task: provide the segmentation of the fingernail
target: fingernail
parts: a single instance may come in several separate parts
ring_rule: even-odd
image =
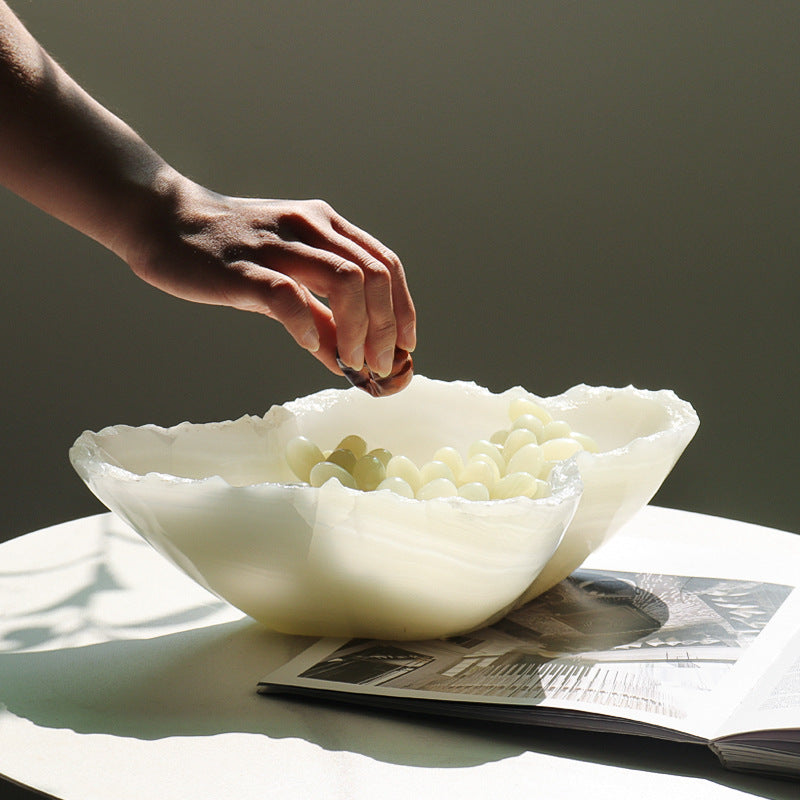
[[[307,330],[301,339],[301,346],[313,353],[318,352],[320,345],[319,335],[315,327],[312,327]]]
[[[365,362],[364,355],[364,347],[362,345],[355,348],[351,353],[350,366],[355,369],[359,370],[363,368]]]
[[[391,372],[394,359],[394,346],[381,352],[378,356],[376,366],[379,377],[387,377]]]

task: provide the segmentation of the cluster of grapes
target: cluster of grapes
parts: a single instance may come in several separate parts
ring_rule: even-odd
[[[383,448],[368,450],[366,440],[355,434],[347,435],[332,451],[323,453],[315,443],[303,436],[294,437],[287,445],[285,455],[291,469],[301,481],[318,488],[332,478],[349,488],[370,491],[387,489],[408,498],[427,499],[456,496],[478,501],[524,496],[535,499],[548,496],[550,489],[547,479],[554,463],[570,457],[581,450],[598,452],[597,444],[587,435],[573,431],[565,421],[556,420],[544,409],[530,400],[519,398],[509,403],[509,427],[471,444],[465,457],[453,447],[440,447],[431,460],[420,466],[404,455],[395,455]]]

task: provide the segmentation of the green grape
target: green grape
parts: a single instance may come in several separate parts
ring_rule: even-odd
[[[504,446],[507,438],[510,434],[510,430],[506,429],[496,430],[490,437],[489,440],[490,442],[499,446]]]
[[[506,474],[520,472],[530,473],[533,477],[537,476],[544,462],[545,458],[541,447],[537,444],[529,443],[518,449],[509,459],[507,463]]]
[[[405,481],[412,489],[415,492],[421,487],[421,482],[419,470],[415,464],[408,457],[400,455],[395,455],[389,462],[386,469],[386,473],[387,477],[398,477]]]
[[[540,437],[540,441],[545,441],[558,438],[568,438],[571,434],[571,429],[568,423],[562,420],[557,420],[549,423],[544,426],[542,437]]]
[[[332,478],[337,480],[344,486],[353,489],[357,489],[358,487],[355,480],[351,474],[337,464],[327,461],[320,461],[311,469],[310,476],[310,484],[315,487],[320,487]]]
[[[467,451],[470,458],[480,454],[488,456],[496,463],[501,474],[505,468],[505,461],[499,447],[487,440],[479,440],[472,443]]]
[[[471,482],[461,485],[458,489],[459,496],[472,501],[488,501],[490,498],[490,493],[485,484],[478,482]]]
[[[386,468],[378,457],[369,455],[364,455],[356,461],[352,473],[359,489],[363,491],[372,491],[383,481],[386,476]]]
[[[482,483],[489,488],[500,478],[501,474],[494,460],[483,454],[478,454],[468,460],[458,477],[458,481],[460,485],[473,482],[477,482]]]
[[[523,414],[515,419],[512,424],[512,431],[518,429],[526,429],[532,431],[536,436],[538,440],[541,440],[544,431],[545,425],[540,418],[532,414]]]
[[[334,449],[346,449],[352,451],[357,459],[365,455],[367,451],[367,443],[360,435],[352,434],[343,438]]]
[[[502,477],[492,488],[491,493],[492,499],[507,499],[520,496],[534,497],[538,488],[535,477],[526,472],[514,472]]]
[[[519,417],[531,415],[537,417],[545,425],[553,420],[552,415],[546,410],[534,402],[525,398],[516,398],[509,404],[509,417],[512,421],[516,421]]]
[[[445,478],[437,478],[421,486],[416,495],[417,499],[426,500],[443,497],[448,497],[457,496],[457,490],[455,485],[449,480]]]
[[[538,444],[538,440],[536,434],[528,428],[518,428],[511,431],[508,436],[503,447],[503,455],[506,462],[522,447],[529,444]]]
[[[298,478],[304,482],[308,482],[311,470],[314,465],[323,460],[323,453],[311,440],[304,436],[296,436],[287,443],[285,453],[286,460],[289,466]]]
[[[410,485],[400,477],[386,477],[376,488],[376,490],[380,490],[387,489],[397,494],[410,499],[414,499],[414,492]]]
[[[338,449],[333,451],[327,456],[326,460],[330,462],[338,465],[352,474],[353,469],[357,459],[353,452],[351,450],[343,449]]]
[[[392,453],[388,450],[383,448],[376,448],[368,452],[367,455],[373,456],[378,458],[382,462],[385,468],[392,457]]]
[[[455,477],[452,470],[449,465],[442,461],[434,460],[428,462],[421,467],[419,471],[421,483],[424,485],[437,478],[446,478],[455,484]]]
[[[547,440],[541,445],[541,449],[543,456],[546,461],[558,461],[565,460],[581,450],[581,445],[574,439],[566,437],[560,437]]]
[[[450,469],[454,476],[459,474],[463,466],[463,461],[459,451],[452,447],[441,447],[435,452],[432,460],[445,463]]]

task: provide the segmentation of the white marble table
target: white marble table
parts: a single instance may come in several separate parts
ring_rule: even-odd
[[[486,798],[627,798],[797,798],[798,784],[726,772],[706,748],[614,736],[426,719],[256,694],[256,681],[307,646],[310,640],[269,633],[200,588],[166,562],[113,515],[103,514],[44,529],[0,545],[0,776],[65,800],[122,800],[155,796],[162,800],[321,798]],[[800,537],[739,522],[648,506],[607,547],[624,562],[643,538],[662,537],[669,552],[706,561],[734,546],[751,565],[768,541],[792,548]]]

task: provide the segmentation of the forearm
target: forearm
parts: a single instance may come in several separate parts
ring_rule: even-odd
[[[5,4],[0,0],[0,183],[45,211],[88,235],[123,257],[143,211],[160,188],[166,186],[174,174],[165,162],[128,126],[81,89],[38,44]]]

